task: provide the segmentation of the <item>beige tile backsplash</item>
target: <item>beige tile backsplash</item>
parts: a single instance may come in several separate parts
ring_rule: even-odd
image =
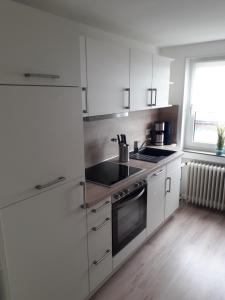
[[[133,145],[134,140],[138,140],[141,144],[146,138],[145,133],[146,129],[151,127],[155,121],[159,121],[168,120],[173,122],[174,127],[176,127],[177,121],[177,117],[178,107],[174,106],[170,108],[160,109],[156,109],[144,111],[134,112],[130,113],[128,117],[119,118],[115,119],[108,119],[88,122],[84,122],[84,134],[85,156],[85,163],[86,167],[91,166],[114,156],[118,155],[118,144],[110,141],[114,137],[118,134],[124,133],[127,137],[127,141],[130,145],[132,151]],[[174,132],[174,143],[176,138],[176,129]]]

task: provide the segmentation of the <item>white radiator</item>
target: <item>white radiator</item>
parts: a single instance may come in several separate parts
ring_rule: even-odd
[[[188,172],[187,189],[187,193],[186,197],[188,202],[219,210],[225,210],[225,166],[218,166],[210,164],[198,162],[188,162],[187,165]]]

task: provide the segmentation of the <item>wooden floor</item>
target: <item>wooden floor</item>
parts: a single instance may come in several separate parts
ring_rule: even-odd
[[[184,207],[178,211],[174,217],[142,248],[99,290],[92,300],[225,300],[225,215],[194,207]]]

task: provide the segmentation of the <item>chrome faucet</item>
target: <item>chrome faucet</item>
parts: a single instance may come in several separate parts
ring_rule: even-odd
[[[139,148],[138,145],[139,141],[134,141],[134,153],[138,153],[148,141],[151,141],[151,138],[147,138],[141,145]]]

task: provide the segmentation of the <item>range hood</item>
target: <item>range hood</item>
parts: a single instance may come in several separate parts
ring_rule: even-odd
[[[129,116],[129,112],[121,112],[123,113],[119,113],[107,114],[103,115],[89,116],[83,117],[83,120],[87,122],[88,121],[94,121],[107,119],[116,118],[127,117]]]

